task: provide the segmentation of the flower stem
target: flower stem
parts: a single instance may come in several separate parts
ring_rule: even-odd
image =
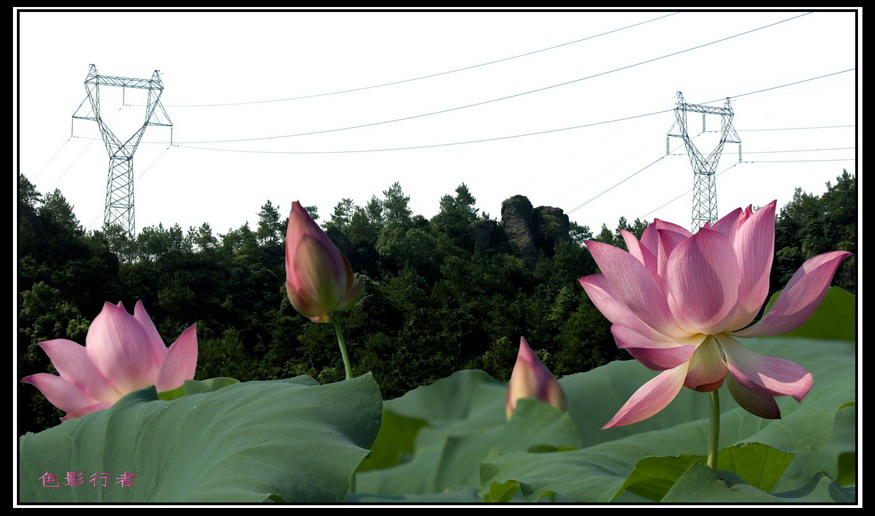
[[[347,380],[352,379],[352,372],[343,332],[339,324],[334,317],[330,317],[334,326],[344,365],[346,378]]]
[[[717,461],[719,445],[720,408],[719,405],[719,390],[714,390],[710,392],[710,424],[709,447],[707,458],[707,465],[716,471],[717,469]]]

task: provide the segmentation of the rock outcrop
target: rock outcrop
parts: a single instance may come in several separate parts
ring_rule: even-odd
[[[548,256],[552,256],[555,244],[560,241],[566,241],[570,240],[569,231],[569,217],[559,208],[544,206],[534,208],[533,220],[537,230],[537,242],[538,246],[545,250]]]
[[[478,219],[470,224],[468,228],[469,234],[474,245],[482,250],[490,249],[499,245],[503,242],[503,235],[497,221],[493,220]]]
[[[556,242],[570,239],[569,232],[569,217],[559,208],[544,206],[533,208],[531,203],[525,196],[517,195],[505,200],[502,204],[501,219],[503,229],[508,241],[518,256],[530,267],[536,264],[541,250],[548,256],[552,256]]]
[[[536,233],[533,218],[533,208],[530,201],[524,196],[517,195],[505,200],[502,204],[501,219],[503,228],[509,242],[516,253],[528,266],[534,266],[538,257],[538,247],[536,241]]]

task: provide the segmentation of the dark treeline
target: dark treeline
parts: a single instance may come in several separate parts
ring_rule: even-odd
[[[498,220],[478,211],[471,193],[464,184],[440,199],[440,212],[429,220],[412,212],[401,186],[396,183],[361,207],[344,198],[326,218],[309,210],[347,258],[366,289],[356,308],[341,315],[355,375],[372,371],[387,399],[465,368],[478,368],[505,382],[509,377],[522,335],[556,376],[585,371],[613,360],[630,358],[613,343],[609,323],[590,302],[575,279],[599,271],[582,243],[589,238],[624,247],[621,228],[640,236],[647,222],[620,220],[615,231],[603,226],[597,235],[571,221],[559,208],[533,207],[523,195],[505,200]],[[141,299],[168,346],[190,324],[197,322],[199,356],[196,380],[226,375],[243,381],[272,379],[307,374],[324,383],[345,377],[332,326],[312,323],[294,310],[286,297],[284,264],[285,210],[268,202],[261,207],[256,227],[247,225],[216,236],[207,222],[196,228],[146,227],[132,240],[115,228],[86,233],[59,190],[41,195],[24,176],[19,176],[18,215],[18,378],[38,372],[55,372],[37,343],[61,337],[84,344],[88,326],[106,302],[122,302],[129,311]],[[799,192],[778,216],[772,290],[780,289],[805,259],[825,251],[841,249],[856,253],[856,180],[845,172],[821,197]],[[59,414],[34,387],[19,386],[19,432],[36,431],[57,424]],[[856,257],[840,266],[834,284],[856,292]]]

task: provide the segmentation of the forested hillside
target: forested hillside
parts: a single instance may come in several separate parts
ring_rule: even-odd
[[[534,207],[522,194],[506,200],[498,218],[479,211],[473,195],[464,184],[440,199],[440,212],[429,220],[412,212],[401,186],[396,183],[361,207],[346,198],[317,220],[348,259],[359,281],[364,282],[364,295],[354,309],[341,315],[355,376],[372,371],[385,398],[392,398],[461,369],[476,368],[507,382],[523,335],[547,367],[557,376],[584,371],[629,355],[616,348],[606,319],[589,301],[575,279],[598,271],[582,243],[591,238],[623,247],[621,228],[640,235],[647,221],[621,219],[613,230],[603,226],[598,234],[573,222],[557,207]],[[199,356],[196,380],[225,375],[242,380],[272,379],[307,374],[324,383],[342,380],[344,373],[331,324],[314,324],[294,311],[285,293],[284,242],[288,206],[262,205],[257,222],[217,235],[206,221],[199,227],[145,227],[133,241],[117,230],[85,231],[59,190],[42,194],[23,176],[19,176],[18,209],[18,378],[38,372],[54,372],[38,342],[62,337],[84,344],[89,324],[105,303],[122,301],[129,312],[140,299],[168,345],[190,324],[197,322]],[[821,252],[840,249],[856,253],[839,268],[833,284],[856,293],[857,198],[855,177],[844,172],[820,197],[798,191],[777,217],[772,289],[781,288],[804,260]],[[36,431],[56,424],[60,413],[33,387],[19,384],[19,432]]]

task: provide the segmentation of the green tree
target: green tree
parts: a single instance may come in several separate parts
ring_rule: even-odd
[[[382,202],[382,213],[388,225],[408,226],[411,222],[412,211],[409,207],[410,197],[405,195],[399,183],[395,182],[390,186],[388,190],[383,191],[384,199]]]
[[[771,277],[770,290],[775,291],[783,287],[805,260],[822,253],[837,250],[849,251],[854,254],[839,266],[833,284],[841,287],[852,293],[856,293],[857,239],[857,193],[856,178],[845,170],[836,180],[834,185],[830,182],[826,183],[827,191],[820,196],[809,194],[797,188],[791,201],[783,207],[777,217],[776,224],[775,251],[776,255]]]
[[[583,247],[585,241],[593,239],[593,235],[589,227],[585,225],[581,225],[574,221],[569,221],[569,235],[572,241],[578,246]]]
[[[29,375],[44,372],[55,372],[45,352],[37,346],[40,342],[61,338],[72,340],[83,343],[88,327],[88,322],[74,305],[60,290],[41,281],[34,284],[32,288],[19,293],[17,364],[19,380]],[[19,435],[29,431],[37,431],[56,424],[63,413],[53,407],[35,387],[19,383],[18,392],[19,420]]]
[[[440,211],[431,221],[435,229],[448,235],[457,246],[467,249],[473,249],[473,243],[469,230],[470,225],[478,219],[478,210],[475,205],[476,200],[463,182],[455,191],[456,196],[446,195],[440,199]]]
[[[269,200],[262,206],[258,215],[259,219],[256,235],[260,244],[271,246],[281,244],[284,240],[288,219],[284,220],[282,219],[277,206],[274,206]]]
[[[333,226],[343,232],[346,232],[351,222],[356,209],[356,207],[352,199],[348,198],[343,198],[335,207],[328,223],[328,225]]]
[[[166,229],[160,222],[158,226],[151,226],[143,228],[137,236],[138,259],[148,262],[153,262],[171,253],[188,253],[192,252],[192,243],[180,226],[176,224]]]
[[[207,223],[203,223],[197,228],[190,228],[189,233],[195,252],[208,252],[215,249],[218,243],[217,239],[213,234],[211,226]]]

